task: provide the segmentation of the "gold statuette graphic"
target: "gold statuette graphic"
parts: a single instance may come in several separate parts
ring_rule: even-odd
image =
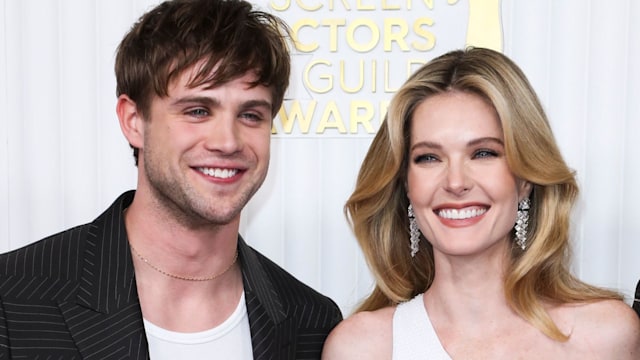
[[[503,48],[502,33],[502,28],[500,12],[500,0],[469,0],[469,16],[466,39],[466,46],[471,46],[487,48],[502,52]],[[454,4],[459,0],[449,0],[449,4]]]

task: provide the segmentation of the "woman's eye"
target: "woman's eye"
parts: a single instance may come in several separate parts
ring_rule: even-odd
[[[422,154],[414,157],[414,162],[417,163],[429,162],[433,162],[438,160],[436,156],[432,154]]]
[[[475,152],[473,157],[476,158],[486,158],[495,157],[498,155],[497,152],[493,151],[494,150],[482,149],[484,150],[479,150]]]

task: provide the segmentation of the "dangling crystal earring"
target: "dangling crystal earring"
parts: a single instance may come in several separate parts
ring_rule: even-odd
[[[529,216],[528,210],[530,209],[530,202],[529,198],[524,198],[519,202],[518,207],[516,223],[515,227],[516,233],[516,243],[520,246],[522,250],[526,250],[527,231]]]
[[[409,204],[408,209],[409,226],[410,232],[410,239],[411,257],[415,257],[415,254],[419,251],[420,231],[418,227],[417,221],[411,204]]]

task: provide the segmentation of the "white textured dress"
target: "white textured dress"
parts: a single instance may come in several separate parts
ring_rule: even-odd
[[[392,360],[452,360],[441,344],[431,323],[423,301],[423,294],[420,294],[410,300],[398,305],[393,317],[393,341]]]

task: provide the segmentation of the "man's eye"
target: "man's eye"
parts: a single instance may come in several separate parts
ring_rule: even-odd
[[[197,108],[186,111],[188,112],[186,113],[191,116],[200,117],[208,116],[209,114],[207,110],[202,108]]]
[[[260,115],[255,113],[242,113],[240,116],[243,118],[253,122],[259,122],[263,120],[263,116]]]

